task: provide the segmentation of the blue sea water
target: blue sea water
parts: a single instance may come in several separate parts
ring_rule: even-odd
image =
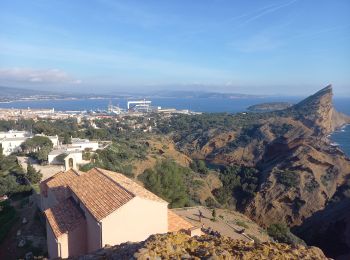
[[[203,112],[224,112],[233,113],[246,111],[247,107],[256,104],[268,102],[285,102],[296,103],[303,99],[302,98],[290,97],[266,97],[262,98],[242,98],[238,99],[218,98],[150,98],[153,106],[160,106],[165,108],[188,109],[192,111]],[[127,100],[125,99],[78,99],[74,100],[52,100],[30,101],[19,101],[8,103],[0,103],[0,108],[21,108],[25,109],[29,107],[32,108],[53,108],[57,111],[74,111],[78,110],[82,111],[87,110],[106,110],[109,103],[111,101],[113,105],[118,105],[123,108],[126,108]],[[333,141],[339,144],[341,149],[350,157],[350,126],[347,126],[341,130],[334,132],[331,137]],[[333,102],[336,109],[340,112],[350,115],[350,98],[339,98],[335,97]]]
[[[160,106],[164,108],[189,109],[190,110],[200,112],[225,112],[232,113],[246,111],[247,107],[256,104],[268,102],[285,102],[296,103],[303,98],[291,97],[265,97],[263,98],[242,98],[238,99],[218,98],[150,98],[153,106]],[[112,101],[113,105],[118,105],[123,108],[126,108],[127,100],[125,99],[76,99],[74,100],[52,100],[30,101],[19,101],[8,103],[0,103],[0,108],[53,108],[57,111],[88,110],[106,110],[110,101]],[[350,115],[350,98],[334,98],[334,104],[337,110]]]
[[[347,125],[343,127],[343,128],[332,133],[331,137],[332,141],[338,144],[342,151],[344,151],[350,158],[350,125]]]

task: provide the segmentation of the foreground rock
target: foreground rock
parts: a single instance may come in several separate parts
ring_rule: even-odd
[[[316,247],[306,247],[299,245],[290,245],[279,243],[266,242],[258,244],[245,242],[240,240],[235,240],[225,237],[215,237],[211,236],[191,237],[182,233],[171,233],[162,235],[154,235],[150,237],[144,242],[131,244],[124,244],[117,246],[107,247],[92,254],[80,257],[75,259],[138,259],[142,260],[151,259],[248,259],[323,259],[327,259],[321,250]]]

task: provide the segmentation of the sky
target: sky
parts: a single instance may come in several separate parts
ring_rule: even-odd
[[[308,95],[331,83],[334,87],[335,95],[350,97],[350,0],[211,0],[141,1],[127,0],[123,1],[111,0],[1,0],[0,5],[0,85],[3,86],[60,91],[99,93],[160,90],[185,90],[277,95]]]

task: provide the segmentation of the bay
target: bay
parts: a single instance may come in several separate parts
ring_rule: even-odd
[[[150,98],[153,106],[158,106],[165,108],[188,109],[192,111],[209,113],[214,112],[224,112],[231,113],[244,112],[249,106],[262,103],[271,102],[285,102],[296,103],[302,100],[302,97],[275,97],[253,98],[238,98],[234,99],[224,98],[161,98]],[[117,105],[126,109],[128,99],[75,99],[73,100],[49,100],[27,101],[18,101],[7,103],[0,103],[0,108],[18,108],[22,109],[33,108],[53,108],[57,111],[71,111],[106,110],[111,101],[113,105]],[[334,132],[331,136],[331,140],[339,145],[342,150],[350,157],[350,124],[340,130]],[[335,108],[340,112],[350,115],[350,98],[335,97],[333,101]]]

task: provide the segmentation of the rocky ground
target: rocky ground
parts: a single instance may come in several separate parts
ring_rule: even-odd
[[[11,199],[11,205],[17,210],[17,219],[16,221],[0,245],[0,259],[8,260],[15,259],[24,259],[27,254],[37,256],[47,255],[45,222],[41,218],[41,213],[39,212],[35,203],[35,197],[33,196],[29,196]]]
[[[327,259],[321,250],[315,247],[306,247],[299,245],[290,245],[279,243],[266,242],[262,243],[255,243],[245,242],[241,240],[236,240],[226,237],[203,236],[199,237],[191,237],[182,233],[171,233],[167,234],[150,236],[146,241],[139,243],[128,243],[117,246],[103,248],[91,254],[72,259],[86,260],[91,259],[138,259],[142,260],[151,259],[235,259],[244,259],[248,260],[261,259],[274,259],[278,260],[289,259],[307,259],[312,260]]]

